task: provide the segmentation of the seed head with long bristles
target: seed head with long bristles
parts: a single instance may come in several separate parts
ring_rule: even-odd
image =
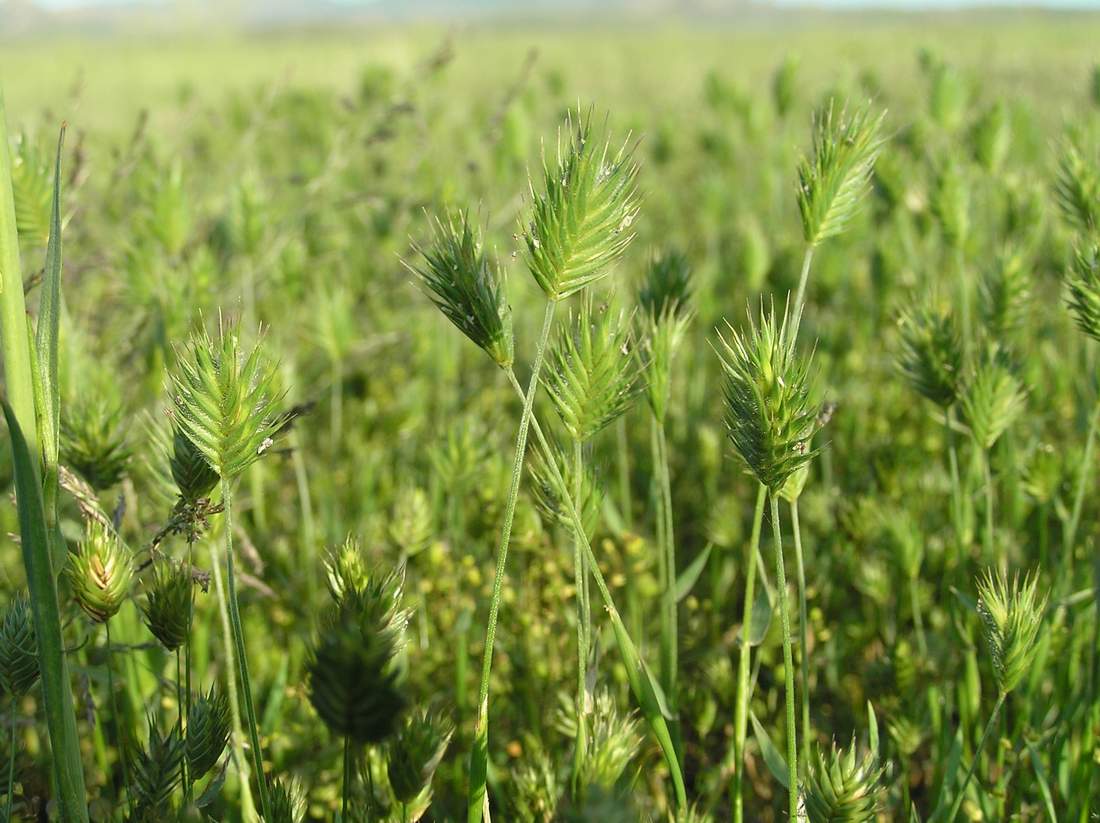
[[[506,368],[513,363],[514,349],[511,311],[507,301],[502,270],[484,249],[479,229],[471,220],[467,212],[435,221],[433,243],[428,247],[414,246],[420,262],[405,264],[432,301],[455,327],[481,348],[500,366]]]
[[[11,698],[17,698],[27,693],[38,679],[40,675],[36,638],[29,600],[25,593],[19,593],[9,604],[0,621],[0,686]]]
[[[803,798],[806,815],[809,823],[874,823],[885,794],[882,778],[885,769],[877,765],[874,754],[870,752],[858,759],[856,742],[854,738],[847,749],[838,748],[834,742],[828,758],[818,749],[816,759],[811,761]]]
[[[214,769],[227,747],[232,727],[231,710],[228,697],[225,693],[219,691],[212,685],[207,694],[199,696],[192,705],[188,715],[186,748],[189,767],[189,773],[192,780],[198,780]]]
[[[873,114],[869,105],[858,106],[849,114],[846,109],[838,110],[834,99],[815,116],[812,155],[802,160],[798,169],[799,182],[798,201],[806,244],[816,246],[827,239],[843,232],[870,191],[874,164],[884,144],[881,130],[885,113]]]
[[[637,168],[628,142],[615,150],[607,138],[597,139],[593,134],[590,110],[582,114],[570,114],[559,139],[556,163],[543,162],[544,189],[537,193],[532,189],[532,214],[522,233],[527,252],[527,267],[549,300],[558,301],[594,284],[608,273],[609,268],[623,253],[633,238],[632,225],[638,211]]]
[[[389,746],[387,773],[395,798],[402,804],[410,803],[430,787],[435,773],[449,745],[455,729],[449,717],[437,711],[422,708],[407,717],[404,723]]]
[[[1085,145],[1086,141],[1080,134],[1072,133],[1064,140],[1054,188],[1055,198],[1066,221],[1073,227],[1087,235],[1100,229],[1100,158]]]
[[[1067,303],[1072,314],[1080,330],[1093,339],[1100,341],[1100,242],[1093,241],[1080,244],[1075,250],[1066,278],[1066,285],[1069,293]]]
[[[961,388],[963,354],[961,340],[951,313],[927,305],[903,314],[899,321],[901,336],[901,350],[898,360],[899,369],[917,392],[941,407],[949,407],[957,401]]]
[[[961,398],[964,417],[977,443],[986,450],[990,450],[1006,429],[1017,419],[1024,409],[1026,394],[1023,384],[1006,362],[1002,353],[995,350],[988,353],[978,365],[966,387]]]
[[[85,534],[75,553],[70,554],[66,571],[77,603],[94,622],[105,623],[116,614],[129,593],[132,579],[132,565],[128,552],[111,526],[96,520],[90,520],[86,522]]]
[[[1028,673],[1037,650],[1036,642],[1046,604],[1046,596],[1038,592],[1038,574],[1029,574],[1021,580],[1018,574],[1009,579],[1006,573],[988,570],[978,582],[978,611],[984,625],[986,641],[989,647],[998,688],[1003,693],[1011,692]]]
[[[191,603],[192,581],[191,570],[184,565],[167,561],[154,566],[152,585],[149,590],[143,608],[146,626],[168,651],[174,651],[187,643]]]
[[[727,324],[729,340],[719,334],[717,351],[725,374],[726,427],[732,444],[756,478],[773,493],[778,493],[791,475],[812,459],[814,453],[809,444],[814,431],[818,406],[813,402],[808,361],[798,357],[790,334],[787,314],[777,320],[774,308],[765,313],[762,306],[759,323],[754,322],[750,313],[747,330],[739,332]]]

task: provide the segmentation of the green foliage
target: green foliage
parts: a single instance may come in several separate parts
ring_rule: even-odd
[[[802,218],[803,236],[807,244],[814,246],[844,231],[870,192],[870,181],[876,159],[884,144],[881,131],[885,113],[873,114],[870,105],[857,106],[851,113],[842,108],[838,111],[834,100],[815,115],[811,157],[802,159],[798,169],[799,184],[798,203]]]
[[[717,351],[724,371],[725,420],[728,436],[735,449],[752,473],[772,492],[778,492],[792,474],[811,460],[815,453],[809,444],[815,425],[817,410],[813,403],[809,362],[799,357],[790,336],[786,312],[778,321],[773,308],[765,312],[762,306],[759,322],[754,322],[750,313],[747,331],[738,332],[727,324],[728,337],[719,335]]]
[[[623,253],[634,237],[632,226],[638,211],[636,181],[638,170],[628,143],[615,150],[607,139],[595,137],[592,127],[593,111],[571,114],[564,126],[564,136],[559,136],[556,162],[543,158],[543,189],[537,193],[532,185],[531,218],[522,229],[529,270],[549,300],[558,301],[593,285],[606,275],[610,267]]]

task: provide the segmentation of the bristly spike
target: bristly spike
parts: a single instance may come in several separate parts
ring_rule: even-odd
[[[1034,572],[1021,579],[1018,574],[1010,579],[1003,570],[996,573],[988,570],[978,582],[978,610],[984,624],[986,641],[989,647],[998,687],[1003,694],[1012,691],[1028,673],[1037,650],[1036,642],[1046,605],[1046,595],[1040,595],[1038,588],[1038,576]]]

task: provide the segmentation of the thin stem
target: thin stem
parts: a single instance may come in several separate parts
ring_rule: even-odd
[[[944,412],[944,418],[948,451],[952,498],[952,516],[956,537],[956,557],[963,549],[965,541],[965,531],[962,519],[962,501],[961,487],[954,433],[954,416],[952,407],[948,406]]]
[[[811,735],[809,705],[809,632],[805,576],[799,518],[798,499],[796,498],[790,502],[790,508],[796,555],[796,563],[799,603],[801,662],[801,721],[803,756],[804,764],[810,764],[810,745]]]
[[[527,438],[545,350],[553,322],[556,301],[547,301],[542,328],[537,343],[530,380],[526,394],[516,442],[509,492],[505,508],[485,638],[475,734],[470,756],[469,782],[467,800],[467,814],[469,823],[480,823],[487,798],[486,791],[488,756],[488,703],[493,650],[497,621],[501,602],[509,543],[526,450]]]
[[[620,506],[622,511],[623,523],[627,531],[633,531],[633,508],[630,478],[630,457],[625,416],[620,416],[616,421],[616,444],[617,448],[620,498]]]
[[[804,253],[798,287],[796,292],[792,315],[793,324],[791,337],[792,343],[796,340],[799,332],[802,313],[804,307],[805,297],[811,265],[814,254],[814,246],[810,245],[806,249]]]
[[[661,486],[661,463],[660,448],[657,434],[660,424],[657,418],[651,416],[650,437],[651,457],[653,478],[650,489],[652,495],[655,515],[655,539],[657,550],[657,567],[660,596],[659,621],[660,634],[659,639],[659,675],[661,684],[667,695],[670,687],[672,674],[672,633],[666,601],[668,591],[672,588],[671,574],[668,564],[668,553],[665,547],[667,532],[665,525],[665,512],[663,493]]]
[[[350,736],[345,735],[344,741],[342,803],[341,822],[346,823],[347,820],[350,790],[350,786],[352,777],[352,762],[351,753]]]
[[[748,709],[750,700],[751,646],[750,636],[755,598],[756,558],[758,551],[767,493],[766,487],[761,483],[758,488],[751,537],[744,556],[745,586],[741,629],[734,725],[735,771],[732,788],[733,821],[744,823],[743,800],[744,752],[747,731]]]
[[[130,780],[127,748],[123,730],[123,726],[115,688],[113,652],[109,620],[104,625],[106,641],[108,690],[110,699],[120,763],[131,817],[133,813],[133,800],[130,794]]]
[[[9,716],[11,729],[9,762],[6,797],[5,823],[10,823],[12,809],[14,805],[14,773],[16,754],[16,697],[13,693],[10,697],[10,712]]]
[[[995,520],[994,503],[995,496],[991,468],[991,454],[987,451],[983,451],[982,463],[986,502],[986,520],[984,549],[987,563],[992,563],[995,558],[995,539],[994,524]]]
[[[798,792],[797,741],[793,660],[789,613],[781,531],[780,527],[778,497],[775,493],[770,493],[772,527],[775,553],[777,597],[779,601],[783,637],[788,773],[789,819],[793,821],[798,819]]]
[[[639,691],[645,688],[640,681],[641,672],[635,671],[631,674],[631,666],[638,667],[639,655],[612,597],[584,528],[578,508],[572,499],[567,499],[567,512],[576,535],[580,536],[588,571],[595,581],[608,616],[611,621],[622,657],[628,664],[628,675],[631,679],[631,687],[639,701],[643,702]],[[667,724],[663,716],[658,713],[654,716],[646,715],[670,770],[679,810],[687,809],[686,789],[678,755]],[[535,416],[531,416],[531,424],[541,447],[549,453],[550,446]],[[568,488],[555,462],[549,461],[552,478],[557,488],[564,490]],[[522,396],[522,390],[513,372],[509,371],[509,379],[515,391]]]
[[[658,421],[656,427],[656,438],[659,460],[658,467],[661,507],[663,514],[662,521],[664,532],[662,542],[665,554],[665,565],[667,572],[667,585],[664,595],[665,617],[668,635],[668,669],[665,687],[671,710],[675,713],[677,703],[676,692],[678,674],[678,613],[675,588],[677,575],[674,526],[668,453],[666,432],[662,421]]]
[[[232,515],[230,482],[223,477],[222,485],[225,525],[226,547],[226,566],[227,602],[232,632],[237,655],[237,665],[250,742],[251,751],[260,802],[260,810],[265,820],[270,817],[256,715],[252,694],[243,630],[240,616],[236,589],[234,552],[232,536]]]
[[[926,637],[924,632],[923,619],[919,596],[918,585],[918,576],[910,576],[908,582],[909,595],[911,608],[918,645],[922,658],[927,659],[928,651]]]
[[[585,580],[586,576],[580,538],[574,535],[574,566],[575,594],[577,613],[577,672],[576,715],[577,729],[572,767],[573,787],[575,793],[581,790],[580,779],[587,749],[586,667],[588,654],[587,618],[585,612],[588,606],[585,594]],[[574,440],[572,454],[573,487],[571,492],[574,501],[579,501],[581,492],[582,452],[582,443],[578,440]]]
[[[1006,693],[1002,691],[999,695],[981,738],[963,782],[958,791],[949,813],[946,819],[947,823],[953,823],[957,817],[963,801],[966,790],[972,778],[985,745],[997,719],[1000,710],[1006,698]]]
[[[180,739],[184,746],[183,750],[186,754],[186,745],[183,703],[183,689],[182,656],[178,646],[175,652],[177,671],[176,682],[177,702],[178,728]],[[181,760],[181,773],[185,786],[188,778],[188,765],[187,758],[185,755]]]
[[[218,554],[218,541],[210,540],[211,570],[218,599],[220,621],[222,626],[224,653],[226,657],[227,674],[226,679],[229,697],[233,730],[231,738],[234,762],[239,773],[243,819],[247,821],[255,821],[255,814],[249,781],[249,769],[243,750],[243,731],[240,712],[240,702],[238,696],[237,679],[233,673],[236,669],[234,647],[226,593],[221,571],[221,560]]]
[[[187,544],[187,556],[189,583],[189,594],[187,628],[187,636],[185,648],[185,694],[185,706],[183,710],[186,720],[182,725],[183,729],[183,735],[184,751],[187,752],[187,738],[191,713],[192,699],[192,639],[194,612],[194,541],[189,537]],[[185,806],[190,806],[193,796],[193,783],[187,758],[184,756],[184,790]]]
[[[1100,402],[1097,402],[1091,416],[1075,494],[1070,522],[1065,532],[1063,544],[1062,591],[1068,591],[1071,582],[1076,535],[1080,522],[1085,494],[1091,474],[1097,429],[1100,422]]]

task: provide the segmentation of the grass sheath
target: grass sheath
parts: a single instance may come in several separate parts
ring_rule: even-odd
[[[545,351],[553,323],[556,301],[547,300],[541,330],[538,339],[528,388],[523,400],[523,410],[518,429],[509,490],[502,523],[485,638],[475,734],[470,754],[469,781],[467,796],[467,813],[469,823],[480,823],[487,800],[489,696],[493,649],[497,623],[503,590],[509,544],[526,451],[528,431],[533,414],[533,408]]]

